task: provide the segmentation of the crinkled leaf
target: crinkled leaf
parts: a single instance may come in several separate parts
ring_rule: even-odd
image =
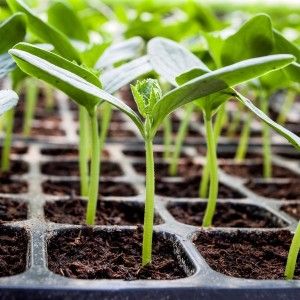
[[[87,70],[57,55],[38,48],[29,44],[21,43],[12,48],[9,52],[14,58],[19,67],[25,72],[32,76],[36,77],[47,82],[67,94],[68,96],[79,104],[84,106],[89,111],[93,110],[95,106],[99,104],[103,101],[106,101],[118,108],[129,116],[138,127],[142,134],[144,134],[142,122],[136,113],[131,108],[115,97],[101,89],[99,79]]]
[[[47,12],[48,16],[48,22],[53,26],[62,32],[67,36],[72,39],[83,41],[89,44],[89,39],[87,31],[84,27],[81,21],[74,11],[73,11],[71,7],[62,2],[53,2],[49,7]]]
[[[142,38],[137,36],[121,42],[114,44],[113,44],[109,47],[108,47],[101,57],[100,57],[95,66],[96,69],[101,69],[112,66],[116,63],[132,59],[139,56],[142,52],[144,48],[144,42]]]
[[[27,26],[31,32],[35,35],[42,41],[52,44],[55,48],[57,52],[66,57],[70,60],[74,60],[80,63],[81,59],[76,49],[72,45],[67,37],[57,29],[41,20],[22,0],[7,0],[8,5],[12,10],[16,12],[20,12],[24,13],[27,17]]]
[[[13,107],[18,103],[18,96],[14,91],[8,90],[1,90],[0,93],[0,115],[1,115]]]
[[[274,44],[274,38],[273,36],[271,19],[267,15],[263,14],[260,14],[253,17],[242,25],[238,31],[234,34],[228,37],[223,43],[221,54],[222,65],[228,65],[247,59],[266,55],[271,54]]]
[[[290,55],[270,55],[270,56],[255,58],[243,61],[208,73],[194,79],[167,93],[154,107],[154,122],[153,127],[155,131],[167,115],[179,107],[190,102],[195,100],[234,86],[238,84],[260,76],[264,74],[284,67],[294,61],[294,57]]]
[[[255,106],[253,104],[250,100],[239,93],[235,91],[235,94],[239,101],[240,101],[259,118],[266,123],[276,131],[282,136],[288,140],[293,146],[299,150],[300,150],[300,138],[296,135],[275,122],[271,119]]]
[[[179,44],[171,40],[165,38],[159,37],[151,39],[147,46],[147,51],[149,58],[154,70],[155,71],[166,80],[175,86],[177,86],[176,79],[177,76],[189,70],[196,68],[201,69],[205,72],[208,72],[209,70],[205,64],[198,58],[193,54],[185,48]]]
[[[0,29],[0,54],[6,53],[6,52],[16,44],[24,39],[26,32],[26,24],[25,15],[21,13],[16,13],[13,15],[2,23],[1,22]]]
[[[100,78],[104,89],[110,93],[114,93],[115,92],[122,87],[133,81],[143,75],[145,75],[152,71],[152,67],[149,61],[147,55],[142,57],[138,58],[129,62],[118,67],[107,71],[103,73],[103,74]]]

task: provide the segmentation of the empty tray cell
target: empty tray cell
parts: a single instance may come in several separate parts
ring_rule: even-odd
[[[133,149],[130,148],[123,150],[124,155],[131,157],[145,159],[146,154],[144,149]],[[160,159],[164,158],[164,151],[162,150],[154,150],[154,156],[156,159]],[[188,156],[185,152],[181,152],[180,157],[181,158],[187,158]],[[170,156],[172,156],[173,152],[172,150],[170,153]]]
[[[289,204],[285,204],[280,207],[280,209],[296,219],[297,220],[299,220],[300,218],[300,203],[291,203]]]
[[[86,279],[123,279],[127,280],[144,279],[166,280],[183,278],[193,274],[194,268],[190,260],[184,250],[181,244],[173,235],[160,233],[154,234],[152,263],[149,267],[141,268],[142,231],[119,230],[121,231],[111,230],[106,231],[102,230],[93,231],[92,229],[85,228],[85,229],[62,230],[58,234],[51,237],[48,241],[47,251],[48,255],[48,267],[53,272],[68,277]]]
[[[1,175],[0,178],[0,183],[1,181],[0,188],[0,193],[9,194],[18,194],[27,193],[28,191],[28,185],[25,181],[15,180],[10,177],[11,176]]]
[[[27,203],[21,200],[15,200],[8,198],[0,198],[0,223],[4,222],[15,221],[21,221],[27,219]]]
[[[292,234],[288,231],[279,230],[277,231],[258,231],[254,232],[236,231],[231,232],[213,231],[205,231],[203,230],[195,236],[194,243],[201,254],[212,269],[228,276],[251,279],[284,279],[284,271],[288,252],[292,237]],[[299,259],[295,274],[295,279],[300,279],[300,266]]]
[[[127,202],[109,201],[99,201],[97,207],[97,213],[95,223],[97,225],[139,225],[143,224],[144,216],[144,207],[143,203],[133,202],[125,201]],[[52,202],[47,202],[44,207],[45,218],[49,221],[59,223],[77,224],[86,225],[86,218],[85,220],[86,213],[87,201],[79,199],[71,199],[69,200],[59,200]],[[156,214],[155,219],[155,224],[159,224],[163,223],[162,219]]]
[[[10,167],[8,172],[5,173],[7,174],[1,174],[1,171],[0,173],[0,177],[4,176],[13,175],[22,175],[28,172],[29,171],[29,167],[27,163],[21,160],[10,160]]]
[[[47,180],[42,183],[43,192],[47,194],[60,196],[67,195],[80,195],[80,181],[55,181]],[[138,195],[136,191],[131,184],[122,182],[106,181],[102,181],[104,182],[100,182],[99,191],[99,196],[111,196],[126,197]]]
[[[235,203],[218,203],[217,205],[216,212],[213,219],[213,226],[218,227],[252,228],[279,228],[287,226],[287,223],[277,217],[270,212],[263,208],[255,205]],[[173,203],[168,205],[168,210],[177,221],[190,225],[201,226],[206,207],[206,203],[201,202],[195,203],[193,202],[183,203]]]

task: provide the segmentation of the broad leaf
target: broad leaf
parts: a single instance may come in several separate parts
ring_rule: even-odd
[[[11,9],[16,12],[20,12],[24,13],[27,17],[27,26],[32,33],[37,36],[40,40],[51,44],[55,47],[56,51],[68,58],[70,60],[74,60],[80,62],[81,60],[79,55],[75,48],[72,45],[66,36],[55,28],[41,20],[22,0],[6,0]]]
[[[188,70],[188,71],[181,74],[175,78],[177,84],[180,85],[181,85],[195,78],[203,75],[209,72],[205,72],[201,69],[197,68],[192,68],[194,69]]]
[[[18,96],[14,91],[8,90],[1,90],[0,93],[0,115],[1,115],[13,107],[18,103]]]
[[[6,52],[16,44],[24,39],[26,32],[26,24],[25,15],[21,13],[16,13],[8,19],[1,23],[0,28],[0,54],[6,53]]]
[[[274,44],[274,39],[272,30],[272,26],[270,18],[264,14],[260,14],[255,16],[243,24],[238,31],[234,34],[228,37],[223,43],[221,53],[221,57],[222,65],[224,66],[228,65],[247,59],[266,55],[271,54]]]
[[[19,67],[25,72],[32,76],[36,77],[47,82],[67,94],[68,96],[79,104],[84,106],[90,112],[99,104],[103,101],[106,101],[113,105],[128,115],[138,127],[142,134],[144,134],[142,122],[139,117],[131,108],[115,97],[99,88],[100,83],[98,78],[87,70],[57,55],[46,51],[25,43],[20,43],[13,48],[9,52],[14,58]]]
[[[116,63],[128,60],[137,57],[141,54],[144,47],[144,42],[142,38],[140,37],[134,37],[127,40],[114,44],[113,44],[109,47],[108,47],[101,57],[100,57],[95,66],[96,69],[102,69],[107,67],[111,67]]]
[[[203,70],[203,72],[208,72],[210,71],[204,63],[198,58],[185,48],[177,43],[165,38],[158,37],[151,39],[147,46],[147,51],[149,58],[154,70],[155,71],[166,80],[175,86],[177,86],[176,79],[177,76],[191,69],[196,68]]]
[[[198,99],[220,91],[257,77],[269,72],[282,68],[294,61],[294,57],[290,55],[271,55],[265,57],[255,58],[243,61],[208,73],[196,78],[169,92],[158,102],[154,108],[154,122],[153,127],[155,132],[158,127],[167,115],[179,107],[183,105]]]
[[[147,55],[142,57],[138,58],[120,66],[120,67],[106,71],[101,77],[101,81],[103,85],[104,90],[110,93],[114,93],[122,87],[126,85],[143,75],[145,75],[152,71],[152,65],[150,64]]]
[[[300,138],[296,135],[275,122],[271,119],[255,106],[253,104],[251,101],[239,93],[235,91],[234,92],[234,93],[238,100],[241,102],[258,117],[263,121],[266,123],[276,131],[282,136],[288,140],[293,146],[299,150],[300,150]]]
[[[62,32],[67,36],[72,39],[79,40],[84,42],[89,43],[89,39],[87,31],[84,27],[82,23],[76,14],[72,9],[72,8],[62,2],[55,2],[51,4],[47,12],[48,14],[48,22],[53,26]]]

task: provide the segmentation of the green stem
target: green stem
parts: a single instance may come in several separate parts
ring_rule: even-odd
[[[150,263],[151,263],[152,255],[152,248],[153,230],[154,208],[155,183],[154,163],[153,148],[153,141],[152,137],[147,136],[145,140],[146,160],[146,197],[145,204],[144,227],[143,236],[142,259],[142,267]],[[146,127],[150,128],[150,121],[148,117],[146,119]]]
[[[48,84],[45,82],[44,83],[45,102],[45,107],[47,111],[52,111],[54,106],[54,91],[52,87]]]
[[[175,176],[177,174],[178,168],[178,163],[181,151],[182,146],[188,130],[188,127],[190,120],[192,114],[194,109],[194,103],[189,103],[191,104],[187,105],[185,115],[180,124],[180,125],[177,136],[176,135],[175,147],[174,151],[172,155],[171,162],[169,166],[169,172],[171,176]]]
[[[207,151],[206,162],[202,171],[201,181],[199,187],[199,197],[202,198],[206,198],[208,193],[210,169],[209,158],[209,154]],[[226,115],[225,104],[223,104],[220,108],[217,114],[214,129],[214,134],[215,142],[217,145],[221,132],[221,131],[226,119]]]
[[[248,150],[248,146],[250,134],[251,122],[253,118],[252,115],[253,114],[247,113],[247,118],[244,123],[243,126],[239,143],[235,156],[235,161],[240,162],[242,162],[245,158]]]
[[[271,152],[270,133],[270,129],[268,124],[264,123],[262,125],[262,131],[263,137],[262,135],[263,143],[263,174],[264,178],[271,178],[272,176],[272,171]],[[263,93],[260,100],[261,100],[261,109],[267,116],[268,114],[269,98],[267,94]]]
[[[86,223],[89,225],[93,225],[95,221],[96,212],[97,208],[98,193],[99,189],[100,165],[100,160],[99,149],[100,145],[98,129],[98,121],[96,111],[96,106],[94,110],[90,115],[91,123],[91,144],[92,148],[91,163],[90,184],[89,189],[88,202],[86,218]]]
[[[298,224],[294,235],[292,241],[289,251],[287,261],[284,276],[285,274],[286,279],[293,279],[295,270],[296,268],[297,259],[300,247],[300,221]]]
[[[170,153],[171,153],[170,149],[172,141],[172,125],[171,120],[169,116],[168,116],[164,119],[163,124],[164,142],[164,151],[163,156],[165,160],[168,160],[170,157]]]
[[[2,150],[1,170],[1,171],[5,172],[9,171],[10,167],[10,155],[12,140],[13,129],[14,117],[14,113],[15,113],[14,109],[11,109],[5,113],[5,135],[4,142]]]
[[[214,133],[212,123],[211,114],[205,114],[205,124],[207,140],[207,153],[209,153],[208,157],[209,161],[210,173],[210,177],[209,196],[207,205],[204,216],[202,225],[205,227],[211,226],[213,218],[215,211],[218,193],[218,169],[217,160],[216,147]]]
[[[109,127],[112,113],[112,105],[107,102],[106,102],[102,104],[103,106],[103,112],[101,120],[100,135],[100,156],[102,153],[102,151],[104,147],[106,140]]]
[[[38,85],[36,80],[31,78],[26,80],[26,86],[25,84],[26,90],[25,107],[24,112],[23,136],[27,137],[31,134],[30,133],[34,116],[36,105],[38,93]]]
[[[287,91],[287,94],[285,98],[281,107],[281,110],[277,118],[277,123],[283,125],[286,121],[287,116],[292,107],[295,100],[296,99],[294,90],[291,89]]]
[[[241,117],[241,113],[239,109],[234,113],[233,118],[229,125],[227,132],[228,137],[233,137],[236,132],[238,127],[239,127]]]
[[[80,178],[81,196],[86,197],[84,196],[88,196],[89,182],[88,167],[89,151],[88,153],[89,145],[89,138],[87,132],[89,132],[88,119],[88,114],[86,110],[83,106],[79,106],[79,160]]]

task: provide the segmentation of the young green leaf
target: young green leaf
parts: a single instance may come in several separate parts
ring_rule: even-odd
[[[78,53],[65,35],[52,26],[48,24],[43,21],[36,15],[34,13],[22,0],[7,0],[7,2],[12,11],[24,13],[27,17],[27,26],[32,33],[38,37],[42,41],[52,44],[58,52],[62,55],[67,55],[68,59],[73,60],[79,63],[81,60]]]
[[[100,76],[103,87],[106,91],[113,94],[122,87],[143,75],[145,75],[152,71],[152,66],[149,62],[147,55],[142,57],[138,58],[120,66],[116,68],[109,70],[105,72]]]
[[[49,7],[47,12],[48,16],[48,20],[49,24],[56,28],[70,38],[88,43],[89,43],[89,39],[87,31],[78,17],[71,7],[62,2],[53,2]]]
[[[101,69],[112,66],[116,63],[134,58],[140,55],[142,52],[144,48],[144,42],[142,38],[137,36],[121,42],[112,45],[106,49],[99,59],[95,65],[96,70],[97,69]]]
[[[238,84],[257,77],[269,72],[285,67],[294,61],[294,57],[290,55],[272,55],[270,56],[255,58],[243,61],[208,73],[194,79],[171,91],[161,98],[154,108],[154,121],[153,128],[156,130],[166,116],[171,112],[183,105],[216,92],[227,89],[228,87],[232,87]]]
[[[12,108],[13,107],[18,103],[18,96],[14,91],[8,90],[1,90],[0,93],[0,115],[1,115]]]
[[[158,37],[150,40],[147,46],[147,51],[149,58],[154,70],[161,76],[169,82],[176,86],[177,86],[176,80],[175,80],[177,76],[191,69],[197,68],[201,70],[205,73],[210,71],[204,63],[184,47],[175,42],[165,38]]]
[[[101,89],[99,80],[96,76],[85,69],[57,55],[38,48],[29,44],[21,43],[12,48],[9,52],[13,57],[21,70],[30,75],[43,80],[49,83],[67,94],[72,99],[84,107],[91,112],[95,106],[99,104],[103,101],[106,101],[115,106],[128,115],[134,122],[140,130],[142,135],[144,134],[142,122],[136,113],[128,106],[118,99]]]
[[[300,138],[296,135],[283,127],[275,122],[271,119],[255,106],[253,104],[251,101],[239,93],[235,91],[233,95],[235,95],[239,101],[240,101],[250,110],[258,117],[276,131],[282,136],[288,140],[293,146],[299,150],[300,150]]]
[[[6,53],[6,52],[16,44],[24,39],[26,32],[26,24],[25,15],[21,13],[16,13],[13,15],[2,23],[1,22],[0,29],[0,54]]]

